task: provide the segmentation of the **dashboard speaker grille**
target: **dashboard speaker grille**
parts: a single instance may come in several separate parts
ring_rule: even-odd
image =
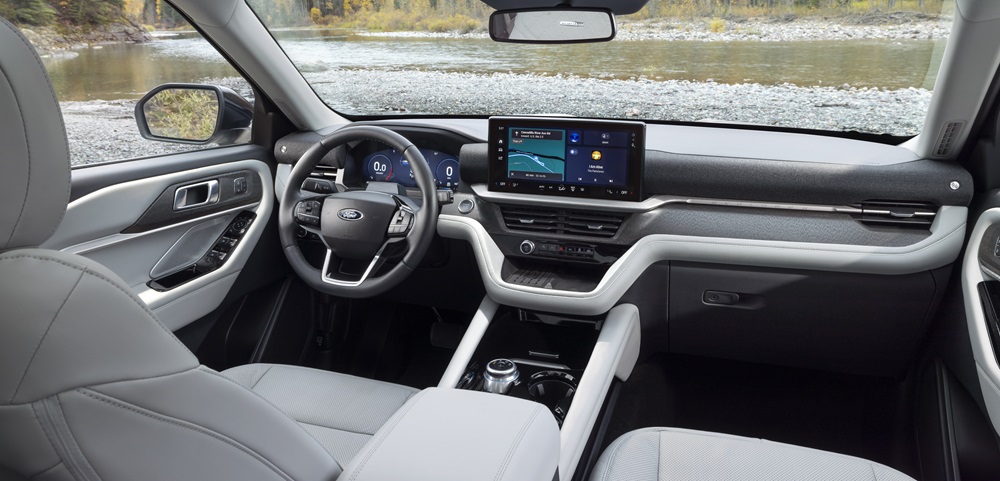
[[[499,205],[506,227],[511,230],[551,234],[565,234],[594,237],[609,238],[616,235],[625,218],[625,214],[621,214],[596,211],[586,211],[542,208],[514,205]]]
[[[952,121],[944,125],[937,140],[935,151],[935,156],[940,157],[945,157],[951,154],[952,149],[957,138],[963,127],[965,122],[961,121]]]

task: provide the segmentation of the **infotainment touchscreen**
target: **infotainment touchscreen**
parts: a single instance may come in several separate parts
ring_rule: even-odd
[[[489,190],[493,191],[636,201],[640,200],[645,147],[645,124],[638,122],[576,120],[550,118],[492,117],[489,123],[489,166]]]

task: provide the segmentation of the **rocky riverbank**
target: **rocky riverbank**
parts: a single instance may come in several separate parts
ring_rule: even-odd
[[[902,17],[900,21],[863,21],[863,17],[825,18],[809,18],[779,17],[762,19],[727,18],[684,20],[662,20],[628,23],[622,23],[617,38],[624,40],[748,41],[784,42],[820,40],[923,39],[946,39],[950,31],[951,18],[936,18]]]
[[[619,19],[617,40],[632,41],[653,40],[700,41],[758,41],[777,42],[821,40],[900,39],[944,39],[948,37],[952,21],[951,17],[939,17],[907,12],[873,14],[833,17],[800,17],[790,16],[756,18],[734,17],[710,18],[706,17],[665,19],[637,21],[628,19]],[[409,38],[489,38],[486,32],[461,33],[457,32],[443,32],[401,31],[397,32],[358,32],[363,36]]]
[[[134,116],[134,101],[126,100],[109,101],[97,100],[82,102],[61,102],[60,105],[66,127],[72,165],[82,165],[103,162],[161,155],[198,149],[204,147],[192,145],[151,141],[141,138]]]
[[[153,39],[149,32],[139,23],[128,20],[121,21],[94,28],[84,28],[76,26],[44,27],[22,27],[21,30],[25,36],[33,45],[41,56],[50,56],[70,53],[76,49],[91,47],[112,43],[140,43],[149,41]]]

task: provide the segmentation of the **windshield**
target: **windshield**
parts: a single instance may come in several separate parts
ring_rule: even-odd
[[[921,130],[950,28],[954,7],[953,0],[708,0],[652,0],[639,13],[617,17],[619,33],[612,42],[563,45],[502,44],[490,41],[484,27],[491,9],[478,0],[349,0],[307,8],[298,2],[248,1],[320,97],[333,109],[348,116],[491,115],[558,114],[586,117],[656,121],[731,122],[794,128],[914,136]]]

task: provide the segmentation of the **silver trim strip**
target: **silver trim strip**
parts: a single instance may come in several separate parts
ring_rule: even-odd
[[[389,242],[385,242],[378,251],[358,281],[346,281],[332,278],[328,274],[330,261],[332,257],[332,250],[328,248],[325,258],[321,277],[323,282],[333,285],[348,287],[359,287],[371,274],[379,260],[381,255],[386,247],[388,246]]]
[[[549,369],[570,370],[570,367],[561,364],[551,363],[540,361],[528,360],[521,358],[511,358],[510,360],[516,364],[521,364],[543,368]]]
[[[218,180],[215,179],[207,181],[179,187],[175,191],[173,205],[174,211],[180,211],[192,208],[215,203],[219,201],[220,195],[220,188]],[[205,200],[191,203],[188,202],[188,194],[191,190],[203,186],[207,188],[207,194]]]
[[[1000,274],[995,273],[994,271],[990,269],[985,265],[981,263],[980,264],[980,268],[982,269],[983,273],[995,280],[1000,281]]]
[[[530,356],[541,357],[551,359],[559,359],[560,355],[555,353],[549,353],[534,351],[529,350],[528,352]]]
[[[664,195],[652,196],[641,202],[578,198],[495,192],[489,191],[485,184],[475,184],[471,186],[476,196],[492,202],[533,205],[574,209],[592,209],[632,213],[647,212],[669,204],[685,204],[798,211],[850,214],[861,214],[865,212],[860,208],[844,205],[840,206],[830,205],[787,203],[747,201],[701,198],[692,198]]]
[[[198,223],[218,217],[244,210],[256,210],[260,204],[259,202],[236,207],[195,218],[186,221],[132,234],[115,234],[98,239],[70,246],[60,249],[60,251],[81,255],[97,250],[112,246],[119,243],[139,238],[167,230]]]

